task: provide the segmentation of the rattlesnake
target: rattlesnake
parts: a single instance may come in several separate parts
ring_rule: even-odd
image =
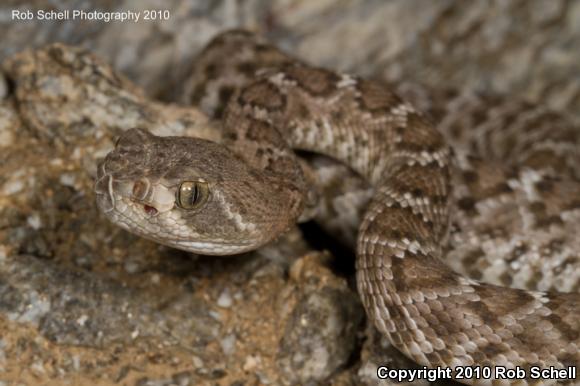
[[[370,321],[406,356],[426,366],[520,366],[563,367],[580,365],[580,302],[577,252],[580,242],[574,239],[580,230],[580,202],[578,129],[554,114],[525,104],[500,106],[487,99],[464,105],[458,102],[448,108],[478,120],[461,123],[478,127],[463,132],[457,124],[441,123],[445,137],[415,108],[380,83],[308,66],[245,31],[232,31],[219,35],[204,49],[193,68],[192,98],[223,122],[223,144],[193,138],[157,137],[142,128],[127,131],[99,167],[96,185],[98,207],[113,221],[130,231],[163,244],[203,254],[235,254],[263,246],[294,224],[311,200],[311,190],[292,148],[322,153],[346,164],[373,186],[374,192],[358,232],[356,269],[357,287]],[[508,288],[480,282],[452,271],[441,258],[495,262],[488,275],[511,269],[524,273],[510,284],[521,288]],[[550,280],[542,280],[532,273],[539,270]],[[472,380],[467,383],[490,384],[491,380]],[[493,260],[482,259],[485,255],[502,256]],[[523,289],[536,286],[543,292]],[[521,384],[538,382],[527,378]],[[491,279],[503,283],[505,277]]]

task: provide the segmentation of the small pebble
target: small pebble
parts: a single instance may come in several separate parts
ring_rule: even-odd
[[[60,158],[52,158],[49,162],[50,165],[56,167],[63,167],[64,163],[62,159]]]
[[[195,368],[199,368],[203,367],[203,360],[197,356],[193,356],[192,358],[192,362]]]
[[[214,319],[218,321],[222,320],[221,319],[221,315],[220,313],[216,311],[210,310],[209,313],[210,316]]]
[[[245,360],[244,364],[243,365],[243,370],[247,372],[250,372],[256,369],[257,366],[260,362],[260,357],[254,356],[252,355],[248,355]]]
[[[132,261],[129,260],[124,263],[124,267],[126,272],[130,274],[134,274],[138,272],[140,268],[140,266],[138,262]]]
[[[29,216],[28,216],[27,220],[27,224],[31,227],[36,230],[40,229],[42,226],[42,222],[39,214],[35,212]]]
[[[59,180],[59,181],[62,185],[70,187],[74,187],[76,179],[74,174],[70,173],[64,173],[60,175]]]
[[[188,386],[192,385],[191,381],[192,375],[190,372],[186,371],[179,373],[172,376],[172,382],[177,386]]]
[[[228,308],[232,306],[233,301],[228,289],[225,289],[220,295],[217,301],[217,305],[220,307],[224,308]]]
[[[230,334],[226,336],[220,341],[220,343],[221,347],[224,353],[224,354],[228,355],[232,354],[235,350],[236,337],[235,334]]]
[[[72,358],[73,368],[76,370],[74,371],[79,371],[80,369],[80,357],[78,355],[74,355]]]
[[[88,316],[84,314],[83,313],[76,321],[76,322],[79,326],[83,327],[88,319]]]
[[[261,373],[256,373],[256,374],[259,379],[260,384],[267,385],[271,384],[271,382],[269,378],[265,374]]]
[[[161,280],[161,278],[159,274],[155,273],[153,274],[152,274],[150,279],[153,284],[159,284]]]
[[[4,195],[11,195],[20,192],[24,187],[24,181],[19,179],[13,179],[15,180],[10,180],[3,185],[2,191]]]
[[[45,374],[46,371],[42,362],[35,362],[30,367],[33,372],[40,375],[41,374]]]

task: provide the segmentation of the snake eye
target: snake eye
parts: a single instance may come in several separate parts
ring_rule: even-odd
[[[188,210],[196,209],[205,203],[209,196],[209,187],[206,181],[185,181],[181,183],[176,193],[176,203],[180,208]]]

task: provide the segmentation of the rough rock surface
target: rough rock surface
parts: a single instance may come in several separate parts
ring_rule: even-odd
[[[387,80],[419,82],[433,87],[498,92],[539,101],[580,116],[580,81],[578,74],[580,35],[580,2],[562,0],[469,2],[449,0],[430,1],[268,1],[264,0],[199,2],[165,1],[96,1],[90,9],[113,10],[170,9],[170,20],[132,23],[12,21],[11,9],[88,9],[88,2],[57,0],[49,3],[10,1],[0,3],[0,59],[3,63],[0,78],[0,384],[31,385],[44,384],[147,385],[376,384],[375,370],[378,365],[406,367],[412,366],[368,325],[365,329],[364,314],[352,285],[352,264],[313,251],[296,229],[274,245],[254,253],[228,258],[200,257],[166,248],[133,236],[108,223],[96,210],[92,188],[96,160],[112,147],[116,136],[129,127],[142,126],[162,135],[195,135],[215,139],[220,135],[198,110],[150,101],[150,96],[172,102],[189,100],[183,89],[194,54],[215,34],[228,27],[254,28],[297,56],[320,65]],[[347,202],[336,202],[333,211],[344,214],[344,221],[334,220],[343,241],[353,243],[352,226],[343,226],[355,209]],[[58,41],[81,46],[100,54],[102,61],[78,49],[46,44]],[[314,233],[304,235],[312,244],[326,248]],[[340,246],[331,249],[336,256],[349,257]],[[37,46],[40,50],[16,53]],[[328,176],[335,166],[328,164]]]
[[[0,3],[0,32],[4,38],[0,50],[0,60],[26,47],[59,41],[86,47],[101,55],[153,95],[169,100],[181,98],[179,86],[187,75],[192,58],[212,36],[226,28],[243,27],[259,31],[283,47],[312,63],[393,81],[412,80],[438,88],[442,86],[473,90],[504,93],[545,103],[580,115],[580,79],[578,75],[580,36],[580,5],[577,1],[557,0],[528,0],[469,2],[454,0],[424,1],[420,0],[396,1],[370,0],[355,2],[337,0],[305,1],[288,0],[212,1],[118,1],[102,0],[89,3],[82,0],[22,1],[11,0]],[[168,9],[171,13],[169,20],[162,20],[119,23],[102,23],[77,20],[54,22],[36,20],[14,23],[10,13],[13,9],[35,9],[123,10]]]

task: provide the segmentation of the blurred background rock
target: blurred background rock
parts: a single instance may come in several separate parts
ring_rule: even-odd
[[[0,3],[0,59],[22,49],[57,41],[83,46],[98,53],[154,96],[171,101],[180,100],[182,91],[179,87],[187,76],[191,60],[203,45],[215,34],[227,28],[245,27],[260,32],[285,49],[314,64],[392,81],[413,81],[438,88],[446,87],[512,94],[580,114],[580,2],[565,0],[506,0],[469,2],[458,0],[355,1],[341,0],[266,0],[164,1],[158,0],[90,1],[76,0],[26,1],[10,0]],[[129,22],[57,21],[34,21],[16,22],[11,20],[11,9],[78,9],[107,11],[161,9],[171,11],[169,20]]]

